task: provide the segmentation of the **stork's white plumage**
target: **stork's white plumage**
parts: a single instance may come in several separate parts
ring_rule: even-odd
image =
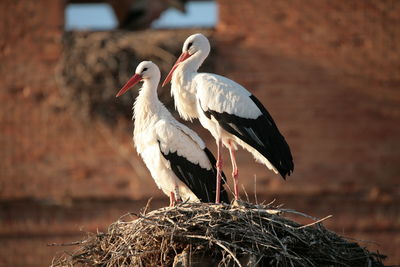
[[[134,143],[137,151],[141,156],[155,181],[157,185],[166,195],[170,196],[170,204],[173,205],[176,199],[207,202],[212,202],[216,196],[215,176],[217,175],[217,171],[214,166],[216,161],[214,157],[197,134],[184,125],[175,120],[171,114],[159,100],[157,94],[157,88],[160,78],[160,72],[158,67],[153,63],[149,61],[144,61],[138,65],[134,75],[117,94],[117,98],[140,81],[144,82],[134,105]],[[229,201],[223,186],[221,189],[224,203]]]
[[[272,117],[258,99],[238,83],[219,75],[206,73],[197,73],[197,71],[210,52],[210,45],[208,40],[203,34],[194,34],[186,39],[182,49],[182,53],[164,81],[163,86],[171,80],[171,92],[174,98],[176,108],[183,119],[188,120],[198,118],[203,127],[209,130],[217,142],[218,152],[217,169],[220,174],[222,167],[221,149],[223,144],[229,149],[232,163],[235,189],[235,198],[238,199],[238,170],[235,157],[235,152],[238,144],[253,154],[256,160],[265,165],[270,169],[284,178],[292,172],[294,168],[292,156],[288,145],[278,129]],[[222,176],[217,174],[217,188]],[[215,202],[219,202],[218,195]]]

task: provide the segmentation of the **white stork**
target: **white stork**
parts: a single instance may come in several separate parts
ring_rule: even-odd
[[[187,38],[183,46],[181,54],[165,80],[163,86],[172,79],[171,92],[174,98],[176,108],[183,119],[188,120],[198,118],[203,127],[209,130],[215,139],[218,147],[217,168],[217,189],[221,181],[222,160],[221,151],[223,145],[229,149],[233,171],[235,199],[238,199],[238,170],[236,162],[235,153],[238,144],[252,154],[257,161],[265,165],[271,170],[279,174],[284,178],[292,172],[294,168],[293,161],[289,146],[279,131],[274,121],[269,113],[257,98],[239,84],[229,79],[215,74],[196,72],[210,52],[210,45],[208,40],[203,34],[194,34]],[[217,194],[216,203],[220,200]]]
[[[213,202],[216,196],[215,177],[217,173],[215,166],[216,160],[212,154],[206,147],[201,138],[193,131],[176,120],[159,100],[157,94],[157,88],[160,78],[160,72],[158,67],[150,61],[144,61],[137,66],[135,74],[123,87],[116,96],[117,98],[139,82],[144,81],[134,105],[134,143],[137,151],[144,161],[157,185],[165,194],[170,196],[170,206],[174,205],[178,199],[194,201]],[[230,202],[226,192],[222,186],[222,198],[224,202]]]

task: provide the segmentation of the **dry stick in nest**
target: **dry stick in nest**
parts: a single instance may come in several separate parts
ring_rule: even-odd
[[[202,255],[205,266],[248,266],[249,262],[244,260],[248,256],[253,257],[253,262],[257,262],[259,266],[384,266],[381,262],[384,256],[377,254],[371,253],[354,242],[350,242],[325,229],[321,223],[325,218],[306,225],[301,225],[284,217],[285,214],[299,215],[308,218],[312,217],[296,211],[282,209],[268,205],[257,205],[241,202],[235,205],[200,203],[184,203],[172,208],[162,208],[147,213],[148,204],[145,211],[140,214],[129,214],[122,217],[110,226],[107,233],[94,235],[85,240],[71,256],[64,256],[54,261],[53,266],[168,266],[172,266],[176,255],[181,255],[190,251],[189,258],[192,260]],[[137,219],[132,220],[131,215],[135,215]]]

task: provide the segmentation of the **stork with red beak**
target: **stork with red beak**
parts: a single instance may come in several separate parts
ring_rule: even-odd
[[[164,81],[163,86],[172,80],[171,85],[171,92],[174,98],[176,108],[183,119],[188,120],[198,118],[203,127],[209,130],[216,140],[218,150],[217,165],[217,189],[221,184],[222,160],[221,150],[223,145],[229,149],[233,171],[235,200],[239,198],[238,181],[238,169],[235,156],[238,144],[251,153],[257,161],[263,164],[278,175],[278,173],[284,178],[291,174],[294,168],[293,160],[290,149],[285,139],[280,132],[270,114],[257,98],[238,83],[219,75],[206,73],[198,73],[197,71],[210,52],[210,45],[208,40],[203,34],[194,34],[187,38],[182,49],[182,53]],[[217,194],[216,200],[217,204],[220,200]]]
[[[116,96],[117,98],[142,80],[143,84],[134,105],[134,143],[137,151],[145,163],[157,185],[166,195],[170,196],[170,207],[179,199],[187,201],[213,202],[216,197],[215,177],[217,172],[215,166],[216,161],[212,153],[208,150],[200,137],[193,131],[176,120],[159,100],[157,94],[157,88],[160,78],[159,68],[153,63],[148,60],[140,63],[136,69],[135,74],[123,87]],[[224,187],[220,187],[217,193],[222,195],[222,202],[230,202]]]

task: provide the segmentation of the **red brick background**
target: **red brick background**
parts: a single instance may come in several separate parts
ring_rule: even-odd
[[[329,3],[318,1],[309,1],[306,6],[302,1],[253,1],[245,6],[239,1],[220,1],[220,19],[216,34],[219,63],[217,67],[220,72],[239,81],[263,100],[282,129],[292,147],[296,163],[293,179],[296,187],[316,187],[320,190],[386,190],[390,196],[397,196],[400,192],[398,179],[400,172],[400,39],[400,5],[393,1],[369,2],[352,1]]]
[[[307,1],[262,1],[219,0],[219,22],[213,35],[216,51],[216,72],[234,79],[247,87],[266,105],[292,148],[295,160],[295,173],[285,182],[258,164],[246,153],[238,152],[241,181],[251,198],[257,190],[258,201],[277,199],[276,203],[321,217],[332,214],[333,218],[326,223],[330,228],[345,236],[376,242],[362,244],[389,256],[387,264],[399,264],[400,227],[399,188],[400,160],[400,4],[396,1]],[[83,236],[79,231],[100,231],[126,212],[140,210],[151,195],[155,196],[153,208],[165,205],[167,199],[156,188],[148,173],[134,151],[131,141],[132,122],[116,118],[118,124],[112,128],[97,119],[90,121],[80,119],[59,92],[57,78],[58,61],[63,50],[62,43],[65,4],[63,0],[17,1],[3,0],[0,4],[0,104],[0,244],[0,266],[41,266],[49,264],[56,251],[63,251],[63,248],[46,247],[47,243],[74,241]],[[206,131],[195,125],[195,129],[205,138],[211,149],[215,151],[214,142]],[[225,171],[230,174],[229,159]],[[254,185],[254,175],[257,179],[256,190]]]

